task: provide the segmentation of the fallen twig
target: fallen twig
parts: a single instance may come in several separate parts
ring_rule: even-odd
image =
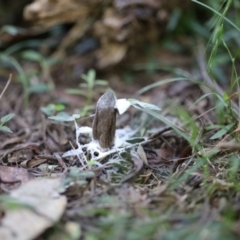
[[[12,75],[13,74],[10,74],[9,78],[5,86],[0,95],[0,101],[3,95],[7,89],[10,83],[11,83]]]

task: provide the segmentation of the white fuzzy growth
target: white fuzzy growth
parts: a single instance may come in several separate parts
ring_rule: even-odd
[[[83,152],[81,148],[77,148],[79,149],[73,149],[68,151],[64,153],[62,157],[67,157],[81,155]]]
[[[89,134],[92,138],[92,128],[88,127],[81,127],[79,128],[76,124],[76,142],[78,146],[78,148],[77,149],[73,149],[63,154],[63,157],[77,156],[81,156],[81,158],[84,154],[82,149],[85,148],[90,152],[91,156],[94,156],[95,151],[99,154],[98,157],[94,158],[94,160],[98,160],[103,158],[114,152],[116,148],[124,147],[130,145],[130,144],[126,142],[131,136],[135,134],[135,131],[128,127],[121,129],[117,129],[115,135],[114,150],[104,151],[96,140],[92,139],[89,143],[82,145],[79,144],[78,139],[79,135],[84,133],[85,134]]]
[[[77,130],[76,128],[76,132],[78,138],[80,134],[88,134],[91,138],[92,140],[92,128],[87,126],[83,126],[85,127],[80,127],[79,129],[79,126]]]
[[[126,127],[122,129],[116,129],[115,138],[114,146],[117,148],[120,147],[129,145],[130,144],[125,141],[128,140],[131,136],[135,134],[135,130],[134,132],[130,127]]]
[[[122,151],[126,146],[130,145],[126,140],[130,137],[135,134],[136,131],[134,131],[128,127],[121,129],[117,129],[115,135],[115,139],[113,148],[106,151],[108,149],[102,149],[99,144],[99,142],[93,139],[92,127],[86,127],[88,126],[79,127],[75,121],[76,135],[75,134],[76,139],[76,143],[78,147],[79,148],[70,150],[63,154],[63,157],[66,157],[77,156],[83,167],[85,167],[87,162],[86,156],[84,155],[83,148],[86,148],[87,152],[89,152],[91,157],[92,157],[92,161],[97,161],[106,157],[113,153],[117,150],[118,148],[120,152],[122,146]],[[118,99],[120,100],[116,100],[116,103],[115,108],[118,109],[119,114],[122,114],[127,111],[127,109],[131,106],[131,102],[126,99]],[[81,145],[78,141],[80,134],[88,134],[92,140],[88,143],[83,145]],[[98,153],[98,157],[94,157],[94,156],[96,152]],[[95,165],[98,165],[98,162],[95,162]]]
[[[118,111],[120,115],[127,111],[127,110],[131,105],[131,103],[126,99],[119,99],[116,101],[116,105],[115,108],[119,110]]]

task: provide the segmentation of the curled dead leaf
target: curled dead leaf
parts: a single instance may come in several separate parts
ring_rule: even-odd
[[[96,54],[98,61],[98,67],[101,68],[105,68],[105,67],[113,65],[120,62],[125,56],[127,51],[127,46],[123,44],[115,43],[108,43],[107,45],[102,47]]]
[[[23,183],[25,183],[34,178],[34,176],[25,169],[20,168],[16,167],[0,166],[0,180],[1,188],[5,190],[5,191],[9,191],[18,187]]]
[[[46,229],[53,225],[60,218],[64,211],[67,202],[66,197],[58,194],[58,190],[61,180],[60,178],[49,179],[45,178],[46,179],[35,179],[23,185],[19,188],[11,192],[10,196],[17,202],[19,202],[19,209],[6,209],[4,216],[1,220],[0,233],[0,239],[15,240],[30,240],[34,239]]]
[[[32,168],[46,162],[48,160],[44,159],[30,159],[32,160],[28,160],[21,162],[21,163],[20,165],[24,168]]]

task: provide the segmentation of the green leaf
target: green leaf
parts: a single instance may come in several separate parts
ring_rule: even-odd
[[[41,107],[41,111],[48,116],[54,115],[57,112],[63,111],[65,108],[66,107],[62,104],[49,104],[45,107]]]
[[[77,89],[68,89],[65,91],[69,94],[78,95],[87,96],[87,92],[85,91],[84,91]]]
[[[76,177],[80,179],[92,179],[95,175],[96,174],[92,171],[80,171],[79,168],[75,167],[70,167],[69,170],[69,175],[72,177]]]
[[[70,116],[66,114],[59,114],[59,115],[47,117],[52,120],[54,120],[60,122],[70,122],[80,118],[80,115],[78,114],[74,114],[71,116]]]
[[[61,104],[51,104],[49,105],[53,106],[54,109],[59,112],[59,111],[63,111],[65,109],[65,105]]]
[[[52,58],[54,57],[46,59],[45,60],[45,61],[48,66],[52,66],[60,62],[60,59],[56,58]]]
[[[237,30],[239,31],[237,32],[240,32],[240,28],[230,20],[226,17],[216,10],[212,8],[206,4],[203,3],[198,1],[199,0],[191,0],[194,2],[199,4],[200,5],[201,5],[215,13],[217,15],[221,17],[222,18],[231,25]]]
[[[96,80],[95,83],[95,85],[99,85],[104,86],[108,85],[108,82],[104,80]]]
[[[128,101],[132,104],[130,105],[135,106],[137,105],[142,108],[145,109],[153,110],[155,111],[159,111],[162,110],[158,107],[152,104],[147,103],[139,101],[140,100],[132,99],[128,99]]]
[[[216,124],[212,124],[210,125],[205,127],[205,131],[206,129],[207,131],[217,129],[222,128],[222,125]]]
[[[27,90],[28,93],[45,93],[50,91],[52,87],[51,84],[47,84],[41,83],[39,84],[30,86]]]
[[[92,69],[91,68],[88,72],[88,83],[90,86],[90,88],[93,88],[94,86],[96,76],[96,72]]]
[[[88,84],[86,83],[81,83],[78,85],[82,88],[87,88],[88,86]]]
[[[11,59],[8,55],[4,54],[0,54],[0,60],[6,64],[7,63],[8,65],[11,61]]]
[[[30,206],[13,197],[8,195],[2,195],[1,193],[0,198],[1,208],[2,206],[4,210],[15,210],[17,209],[29,207]]]
[[[220,138],[221,137],[227,133],[233,126],[235,124],[230,124],[226,126],[221,129],[210,138],[211,140]]]
[[[0,126],[0,131],[11,133],[13,133],[11,129],[6,126]]]
[[[189,142],[190,142],[190,139],[188,135],[184,132],[183,131],[183,130],[174,124],[168,119],[163,116],[156,111],[153,111],[149,109],[140,109],[142,110],[149,114],[158,119],[168,126],[170,127],[177,133]]]
[[[1,28],[1,32],[5,32],[11,35],[13,35],[13,36],[18,34],[19,33],[19,29],[17,27],[9,25],[6,25]]]
[[[82,74],[81,77],[83,79],[87,82],[88,82],[88,76],[86,74]]]
[[[49,116],[54,114],[54,112],[53,114],[54,110],[48,107],[41,107],[40,109],[45,115]]]
[[[158,86],[161,86],[168,83],[180,81],[184,81],[191,80],[193,82],[197,82],[190,79],[183,77],[179,77],[177,78],[173,78],[162,80],[146,86],[146,87],[143,88],[138,91],[137,94],[141,94],[147,91],[149,91],[149,90]]]
[[[39,53],[36,51],[31,50],[27,50],[23,52],[22,51],[21,57],[27,60],[33,61],[40,62],[43,60],[43,56]]]
[[[5,115],[5,116],[1,118],[1,123],[6,123],[7,122],[15,116],[15,114],[11,113],[7,115]]]

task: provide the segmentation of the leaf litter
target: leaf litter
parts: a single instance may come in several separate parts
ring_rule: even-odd
[[[224,191],[228,190],[233,187],[232,183],[221,180],[212,176],[209,180],[204,180],[204,172],[195,172],[205,166],[200,165],[192,170],[187,175],[183,172],[193,165],[191,164],[197,156],[192,155],[192,150],[187,141],[178,136],[169,128],[162,128],[153,134],[143,138],[132,138],[135,142],[131,144],[131,138],[137,131],[126,128],[116,130],[120,140],[124,136],[120,144],[106,151],[100,147],[97,141],[93,139],[91,127],[79,127],[75,121],[75,127],[67,124],[64,128],[70,128],[73,134],[71,140],[76,146],[75,150],[68,150],[71,146],[67,144],[63,145],[58,143],[57,138],[53,138],[54,131],[59,134],[57,125],[44,118],[42,122],[48,129],[40,133],[37,129],[33,131],[36,139],[43,139],[40,144],[34,147],[30,144],[22,144],[9,150],[12,143],[4,144],[3,149],[9,149],[2,159],[7,164],[20,164],[29,170],[22,169],[18,167],[1,166],[10,184],[12,179],[8,170],[12,169],[19,172],[23,176],[16,179],[23,184],[19,188],[10,192],[9,196],[19,203],[19,209],[15,210],[10,208],[2,207],[5,214],[2,218],[1,234],[7,234],[9,240],[12,233],[19,237],[13,239],[32,239],[38,236],[55,223],[60,220],[63,213],[62,223],[65,234],[69,235],[67,229],[72,222],[78,237],[83,233],[87,238],[101,230],[101,235],[99,239],[103,239],[108,228],[112,229],[110,233],[112,238],[117,237],[114,228],[126,229],[134,216],[137,220],[130,227],[129,234],[125,233],[126,239],[131,239],[131,233],[142,239],[142,234],[152,238],[153,234],[150,229],[156,234],[157,238],[163,236],[156,229],[157,223],[163,226],[169,224],[174,226],[187,224],[194,225],[191,221],[197,218],[204,218],[207,213],[195,211],[194,215],[188,214],[183,215],[179,210],[174,212],[172,208],[193,210],[203,198],[198,190],[203,181],[212,181],[214,189]],[[80,135],[87,135],[90,142],[79,143]],[[63,153],[59,155],[49,154],[56,146]],[[23,226],[14,223],[24,215],[26,217]],[[20,151],[30,150],[30,155],[23,154],[23,157],[19,157]],[[48,138],[55,143],[55,147],[46,143]],[[36,226],[29,228],[29,222],[38,222]],[[149,214],[154,209],[154,215],[149,220]],[[135,103],[142,107],[148,106],[135,101]],[[221,209],[226,205],[223,197]],[[37,163],[26,164],[29,160]],[[1,180],[6,180],[4,175],[1,175]],[[175,185],[178,178],[182,181]],[[13,158],[16,151],[18,157]],[[2,188],[2,192],[6,192],[6,188]],[[141,226],[141,231],[135,231]],[[31,138],[29,134],[24,138]],[[158,214],[165,216],[158,218]],[[52,175],[51,179],[45,178]],[[47,152],[44,146],[48,146]],[[34,176],[37,180],[31,180]],[[123,143],[122,151],[120,147]],[[160,110],[156,108],[152,110]]]
[[[20,240],[30,240],[35,238],[46,229],[51,226],[59,220],[64,211],[66,207],[67,202],[66,197],[58,193],[58,189],[60,185],[61,179],[59,178],[40,178],[29,181],[10,193],[10,199],[20,206],[14,209],[10,207],[5,207],[5,214],[1,221],[0,236],[1,239],[6,239],[11,240],[15,239]],[[4,205],[4,199],[3,201],[3,207]]]
[[[138,128],[132,128],[130,124],[120,129],[117,128],[113,146],[108,149],[101,148],[97,139],[93,139],[91,123],[92,119],[87,120],[85,124],[75,117],[70,119],[76,124],[70,123],[68,115],[61,125],[54,123],[55,118],[49,119],[40,112],[37,113],[40,128],[29,126],[36,120],[29,115],[27,124],[22,122],[22,114],[15,108],[15,114],[14,125],[9,121],[10,128],[14,130],[12,136],[8,135],[8,140],[3,141],[1,152],[2,161],[5,165],[0,167],[1,184],[7,184],[8,188],[1,185],[1,191],[9,196],[10,200],[2,199],[2,205],[1,210],[4,214],[1,220],[0,234],[5,234],[5,239],[45,239],[51,236],[59,237],[60,233],[70,239],[89,238],[106,239],[108,233],[111,239],[159,239],[170,234],[165,229],[172,229],[175,233],[183,236],[193,228],[205,229],[205,220],[209,221],[209,229],[216,227],[228,228],[217,220],[229,205],[227,192],[231,193],[234,186],[230,179],[226,180],[221,177],[235,170],[222,167],[227,164],[221,153],[223,144],[219,144],[220,148],[216,153],[219,158],[209,164],[210,168],[206,168],[206,161],[200,157],[209,153],[201,150],[201,155],[193,149],[198,145],[191,144],[181,136],[177,135],[171,128],[155,122],[149,123],[149,129],[155,129],[140,137]],[[164,111],[159,112],[159,108],[136,100],[119,99],[120,105],[127,104],[119,111],[123,114],[132,104],[143,110],[147,107],[159,114],[165,115]],[[169,118],[182,132],[187,127],[174,117]],[[238,195],[232,198],[232,209],[237,208]],[[8,206],[12,200],[19,205],[17,209]],[[14,223],[20,220],[24,214],[26,220],[20,224]],[[56,231],[50,232],[45,230],[51,226]],[[141,116],[146,115],[145,111],[137,113]],[[62,141],[62,136],[72,142]],[[209,196],[204,196],[205,189],[207,189]],[[210,231],[207,236],[216,237]],[[189,88],[189,97],[194,95]],[[37,223],[33,225],[29,230],[30,222]],[[76,234],[75,238],[71,234],[71,230]],[[18,125],[20,131],[14,131]],[[236,161],[233,154],[231,161]],[[37,105],[37,100],[31,104]],[[55,222],[59,222],[60,228]],[[210,170],[210,174],[205,173]],[[178,229],[183,228],[182,232]]]
[[[54,134],[60,136],[59,126],[49,120],[45,117],[41,117],[42,121],[41,131],[36,128],[31,129],[32,135],[26,134],[25,130],[19,132],[13,131],[12,141],[7,142],[2,145],[2,162],[7,166],[1,166],[1,184],[15,184],[16,179],[21,185],[18,189],[1,187],[2,191],[6,193],[19,205],[17,210],[4,205],[5,199],[1,208],[5,213],[1,220],[0,235],[5,236],[9,239],[33,239],[60,220],[62,227],[63,234],[70,236],[68,228],[72,226],[78,238],[82,234],[86,237],[94,236],[99,233],[99,239],[104,239],[107,229],[111,229],[110,234],[112,240],[123,235],[127,239],[135,238],[143,239],[143,236],[158,238],[163,234],[156,229],[161,229],[170,224],[174,226],[187,224],[193,228],[197,223],[194,219],[204,219],[208,215],[218,215],[226,205],[226,196],[222,196],[220,200],[212,199],[217,204],[215,208],[219,210],[213,214],[210,212],[200,211],[203,198],[199,189],[204,181],[206,186],[213,182],[212,194],[217,191],[228,191],[233,188],[233,184],[212,176],[221,173],[215,170],[221,160],[214,163],[211,176],[204,180],[204,162],[199,161],[198,167],[192,164],[198,158],[192,154],[192,149],[188,142],[174,133],[170,128],[163,127],[150,136],[133,138],[137,131],[128,127],[116,130],[115,145],[106,149],[102,149],[97,140],[92,137],[92,127],[67,124],[60,127],[72,132],[70,140],[77,148],[69,150],[72,146],[66,143],[62,144]],[[147,104],[142,104],[135,100],[130,100],[139,107],[144,108],[149,106],[154,110],[160,110]],[[15,125],[22,126],[21,118],[16,118]],[[20,135],[32,142],[23,144]],[[130,105],[127,100],[118,100],[126,103],[125,112]],[[39,223],[33,226],[29,230],[29,223]],[[81,142],[81,135],[85,135],[84,142]],[[119,233],[115,231],[117,227],[122,229]],[[187,214],[180,210],[189,209]],[[53,154],[57,147],[59,154]],[[19,221],[25,215],[25,222]],[[124,229],[128,229],[129,232],[124,234]],[[176,186],[174,179],[179,179]],[[141,227],[141,232],[135,230]],[[133,222],[132,217],[138,219]],[[22,224],[15,224],[16,220]],[[174,209],[178,209],[177,213]],[[174,227],[175,231],[179,231]]]

